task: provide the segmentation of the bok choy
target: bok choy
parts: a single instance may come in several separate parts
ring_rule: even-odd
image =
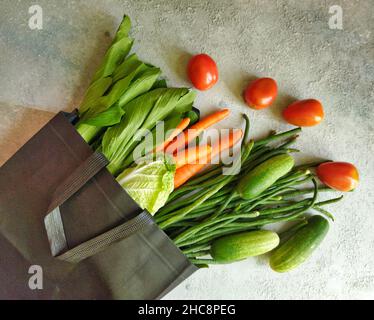
[[[105,56],[103,64],[96,73],[79,108],[80,120],[77,125],[77,130],[88,143],[91,143],[97,135],[101,132],[103,128],[113,125],[119,122],[124,114],[123,106],[136,97],[148,91],[153,87],[161,72],[158,68],[140,61],[134,53],[126,58],[133,44],[133,39],[129,38],[128,34],[131,24],[129,18],[125,16],[120,26],[112,43]]]
[[[158,122],[163,120],[173,113],[177,113],[186,112],[191,110],[194,97],[194,93],[185,88],[159,88],[148,92],[126,104],[123,108],[126,115],[118,124],[107,129],[103,137],[101,145],[101,150],[106,157],[110,162],[107,168],[113,175],[117,175],[124,166],[124,162],[146,134],[155,127]]]

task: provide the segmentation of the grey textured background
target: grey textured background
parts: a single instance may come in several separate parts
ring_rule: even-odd
[[[240,113],[247,112],[252,120],[252,133],[255,138],[273,129],[284,130],[290,127],[279,118],[282,108],[295,99],[314,97],[321,100],[325,108],[326,119],[320,126],[303,130],[298,146],[304,153],[298,156],[301,160],[324,158],[356,163],[361,175],[360,187],[353,193],[347,194],[344,201],[329,208],[337,217],[326,240],[306,264],[289,274],[277,274],[271,271],[265,258],[253,259],[227,266],[215,266],[198,272],[167,296],[167,298],[196,299],[200,298],[277,299],[374,298],[374,191],[373,157],[374,151],[373,109],[374,69],[374,4],[372,0],[340,1],[336,0],[280,1],[224,1],[182,0],[166,1],[146,0],[132,1],[116,0],[64,1],[58,0],[20,1],[0,0],[0,163],[4,162],[26,140],[58,110],[70,110],[77,106],[121,19],[122,13],[127,13],[133,21],[132,35],[136,40],[134,49],[141,58],[161,67],[171,86],[189,85],[184,71],[190,54],[207,52],[216,59],[220,72],[220,81],[211,91],[199,93],[196,103],[204,115],[217,107],[229,107],[233,111],[231,117],[221,123],[219,127],[237,127],[242,125]],[[244,105],[241,96],[244,85],[256,76],[270,76],[276,79],[280,88],[279,98],[271,108],[258,112],[251,110]],[[39,31],[31,31],[28,26],[28,7],[36,3],[42,6],[44,15],[44,29]],[[328,26],[329,7],[335,4],[343,7],[343,30],[330,30]]]

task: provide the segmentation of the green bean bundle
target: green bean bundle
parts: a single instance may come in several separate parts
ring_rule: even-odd
[[[332,215],[321,207],[339,201],[342,197],[334,198],[324,201],[317,202],[318,194],[333,190],[323,186],[319,186],[310,169],[319,163],[313,163],[294,167],[291,153],[300,151],[290,147],[296,140],[302,128],[298,128],[278,134],[273,133],[264,139],[255,142],[251,141],[247,142],[248,138],[249,119],[245,115],[246,125],[245,136],[243,140],[240,157],[234,160],[230,170],[236,170],[240,166],[240,173],[235,175],[222,175],[223,165],[216,165],[205,171],[174,191],[170,196],[167,204],[156,213],[155,218],[160,227],[165,230],[179,248],[189,257],[192,262],[199,265],[219,263],[213,259],[200,259],[210,254],[211,246],[217,239],[230,235],[260,229],[265,226],[279,222],[294,221],[305,221],[305,214],[308,210],[313,209],[333,219]],[[298,188],[310,182],[314,184],[312,188]],[[242,195],[244,188],[247,196]]]

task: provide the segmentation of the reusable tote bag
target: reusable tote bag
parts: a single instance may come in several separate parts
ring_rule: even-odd
[[[102,155],[93,151],[78,134],[71,123],[77,118],[75,114],[59,113],[10,158],[0,169],[0,298],[5,299],[155,299],[160,298],[197,270],[157,225],[149,213],[141,209],[122,188],[105,168],[107,161]],[[34,285],[32,277],[34,271],[40,271],[42,275],[42,290]]]

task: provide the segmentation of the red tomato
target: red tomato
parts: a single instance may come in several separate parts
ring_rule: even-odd
[[[302,127],[308,126],[312,126],[316,125],[321,122],[324,117],[324,113],[322,105],[318,100],[312,99],[305,100],[300,100],[293,103],[287,107],[283,111],[283,116],[286,121],[291,124]]]
[[[252,82],[248,85],[244,92],[244,98],[247,104],[252,108],[257,110],[265,108],[271,105],[275,99],[278,91],[276,81],[271,78],[259,78]]]
[[[208,90],[217,83],[218,79],[218,70],[217,66],[215,62],[211,57],[206,54],[198,54],[191,58],[188,64],[188,68],[187,68],[189,80],[193,83],[194,87],[200,90]]]
[[[317,169],[317,174],[319,179],[325,184],[331,188],[341,191],[345,192],[350,191],[356,188],[358,184],[359,180],[359,174],[356,168],[353,164],[344,162],[327,162],[319,165]]]

